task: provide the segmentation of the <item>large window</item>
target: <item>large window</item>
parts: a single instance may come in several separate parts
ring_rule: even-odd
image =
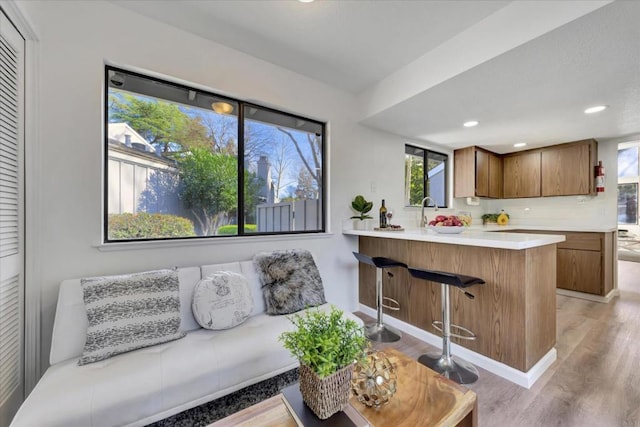
[[[447,166],[448,155],[428,150],[410,145],[405,145],[405,206],[419,206],[422,200],[427,196],[433,199],[425,205],[433,206],[435,202],[440,207],[447,207],[447,185],[446,187],[448,173]]]
[[[217,236],[324,232],[324,124],[313,120],[174,83],[107,66],[106,70],[105,123],[105,242],[121,241],[190,238]]]
[[[638,185],[640,181],[639,158],[639,150],[640,142],[620,144],[618,152],[618,183],[617,206],[617,216],[619,224],[638,224]]]

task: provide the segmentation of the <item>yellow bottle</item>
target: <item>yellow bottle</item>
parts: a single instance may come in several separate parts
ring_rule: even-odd
[[[497,218],[497,224],[500,225],[507,225],[509,220],[509,219],[508,215],[503,211],[505,210],[501,210],[501,211]]]

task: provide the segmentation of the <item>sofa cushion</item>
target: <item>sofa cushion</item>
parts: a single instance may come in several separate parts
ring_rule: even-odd
[[[187,334],[179,330],[180,321],[179,280],[177,270],[158,270],[127,275],[99,277],[81,279],[81,283],[88,320],[87,336],[83,352],[78,364],[82,365],[105,359],[115,355],[181,338]]]
[[[307,307],[316,306],[326,303],[322,281],[318,270],[310,252],[303,250],[283,250],[264,253],[260,253],[254,256],[254,262],[258,270],[263,289],[266,306],[267,314],[287,314],[299,311]]]
[[[203,328],[215,330],[226,329],[234,327],[245,321],[251,313],[253,306],[253,301],[246,278],[239,273],[221,271],[210,275],[199,282],[195,288],[192,306],[194,317]]]
[[[61,282],[59,292],[55,318],[53,328],[50,356],[49,361],[51,365],[73,358],[79,357],[82,353],[86,338],[88,323],[86,310],[83,299],[83,294],[80,283],[80,279],[70,279]],[[180,329],[187,331],[201,328],[192,316],[191,304],[194,287],[201,278],[199,267],[185,267],[179,269],[181,316],[182,320]]]
[[[266,308],[261,284],[257,270],[252,260],[238,262],[221,264],[205,265],[201,267],[201,274],[203,278],[219,271],[232,271],[238,273],[240,273],[247,278],[253,301],[253,309],[251,313],[251,316],[257,315],[265,312]]]
[[[184,410],[212,400],[296,367],[298,363],[277,339],[281,333],[294,327],[287,317],[262,314],[250,318],[237,328],[215,331],[200,328],[190,332],[182,339],[142,349],[79,367],[72,359],[49,367],[16,415],[12,425],[23,427],[39,426],[56,427],[101,427],[121,425],[143,426]],[[345,311],[346,316],[362,324],[362,320]],[[330,311],[331,304],[318,307],[324,311]]]

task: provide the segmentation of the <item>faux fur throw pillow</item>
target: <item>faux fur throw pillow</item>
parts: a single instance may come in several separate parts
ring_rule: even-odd
[[[305,250],[285,250],[266,253],[260,253],[254,256],[253,260],[259,273],[266,305],[267,314],[287,314],[299,311],[309,306],[316,306],[326,303],[321,277],[311,254]]]

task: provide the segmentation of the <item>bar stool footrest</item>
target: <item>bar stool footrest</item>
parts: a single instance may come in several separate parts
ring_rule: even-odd
[[[382,306],[383,307],[393,311],[399,311],[400,309],[400,305],[398,301],[394,299],[386,297],[383,297],[383,301],[387,301],[395,305],[388,305],[383,303]]]
[[[464,340],[475,340],[477,335],[468,329],[455,324],[451,324],[449,329],[453,331],[457,331],[460,333],[450,332],[449,336],[452,337]],[[443,332],[442,327],[442,321],[433,321],[432,324],[433,327],[440,332]]]

